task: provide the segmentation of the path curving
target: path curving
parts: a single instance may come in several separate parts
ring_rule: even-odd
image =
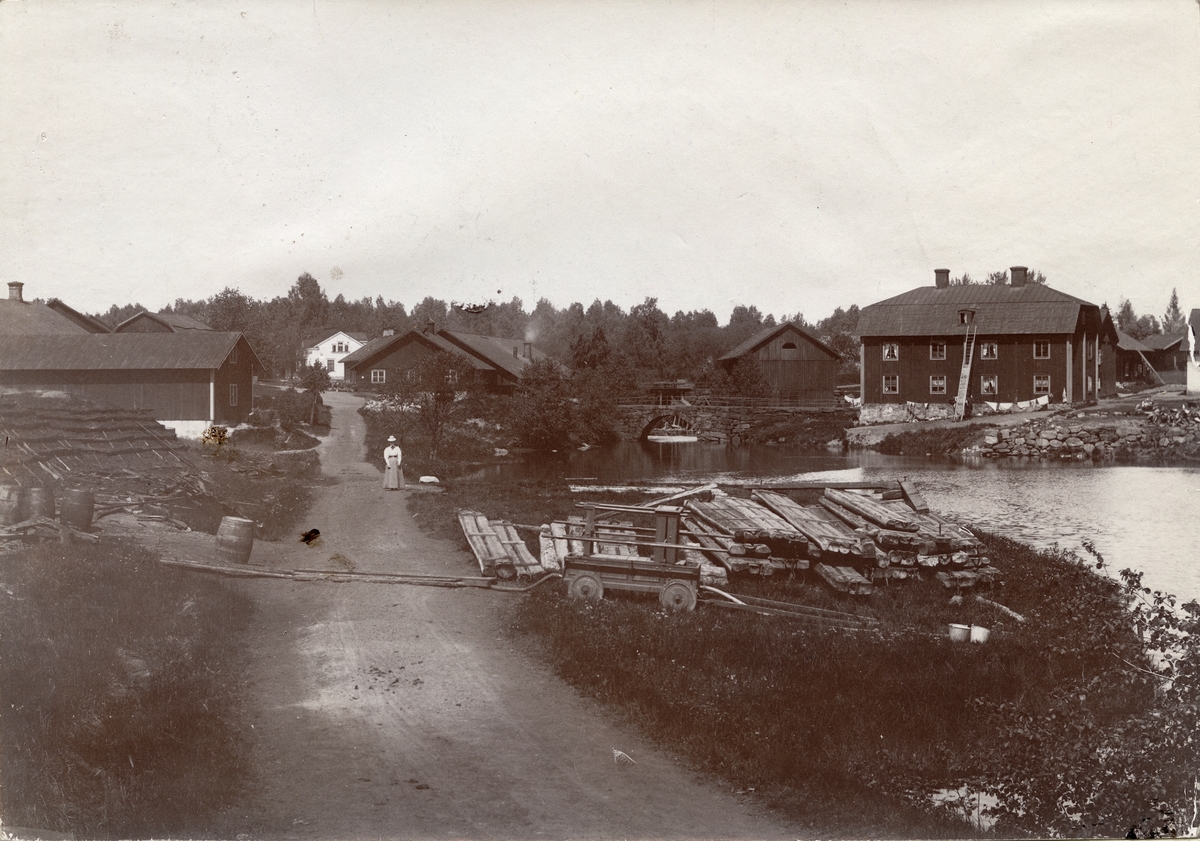
[[[501,626],[509,594],[395,585],[254,579],[238,583],[258,606],[250,642],[253,708],[249,722],[259,776],[247,794],[246,805],[225,815],[214,829],[221,837],[309,839],[344,838],[779,838],[795,836],[763,810],[697,778],[558,679],[546,667],[511,644]],[[383,492],[381,470],[361,461],[365,437],[358,396],[330,392],[334,429],[320,448],[324,474],[333,482],[318,489],[306,526],[322,531],[320,546],[288,542],[256,544],[252,561],[279,568],[337,569],[351,563],[360,570],[462,575],[478,570],[472,557],[452,544],[423,535],[406,509],[404,492]],[[636,765],[616,765],[614,747],[634,757]]]

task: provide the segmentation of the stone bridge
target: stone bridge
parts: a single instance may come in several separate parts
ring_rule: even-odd
[[[812,406],[689,405],[685,404],[655,405],[618,405],[617,431],[622,438],[644,439],[653,428],[675,421],[703,441],[726,442],[743,440],[752,429],[764,427],[788,420],[798,415],[815,414],[830,411],[832,407]]]

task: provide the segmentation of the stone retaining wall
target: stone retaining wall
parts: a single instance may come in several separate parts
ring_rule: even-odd
[[[983,443],[968,448],[963,452],[988,458],[1020,457],[1041,458],[1107,459],[1122,455],[1166,455],[1176,448],[1194,449],[1200,445],[1200,414],[1188,416],[1178,412],[1175,417],[1162,419],[1129,419],[1108,424],[1098,424],[1093,420],[1086,425],[1073,418],[1051,418],[1033,419],[1018,426],[986,431]]]

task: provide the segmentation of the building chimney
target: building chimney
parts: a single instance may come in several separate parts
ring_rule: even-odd
[[[532,357],[531,347],[532,347],[530,342],[526,341],[523,345],[523,354],[526,359],[531,359]]]
[[[949,285],[949,279],[950,269],[935,269],[935,284],[936,288],[947,288]]]
[[[382,332],[382,337],[387,337],[394,336],[395,332],[394,328],[388,327],[390,328],[385,328]]]
[[[1011,287],[1024,287],[1027,282],[1027,267],[1021,266],[1014,266],[1010,268]]]
[[[424,332],[429,335],[434,334],[436,325],[434,319],[428,319]]]
[[[21,302],[23,301],[22,290],[24,283],[17,281],[8,281],[9,296],[9,300],[14,301]]]

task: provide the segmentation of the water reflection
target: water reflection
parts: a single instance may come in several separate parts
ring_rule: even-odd
[[[1200,599],[1200,565],[1194,540],[1200,533],[1200,468],[1096,467],[1077,461],[1052,462],[979,460],[968,463],[946,458],[900,458],[871,453],[800,453],[786,446],[729,446],[720,444],[623,442],[616,445],[517,464],[492,465],[481,472],[495,477],[552,479],[593,478],[603,482],[656,481],[687,484],[711,481],[746,483],[821,478],[842,479],[907,477],[917,482],[930,505],[943,514],[1043,547],[1079,548],[1084,540],[1091,540],[1116,570],[1128,566],[1144,571],[1146,585],[1189,599]]]

